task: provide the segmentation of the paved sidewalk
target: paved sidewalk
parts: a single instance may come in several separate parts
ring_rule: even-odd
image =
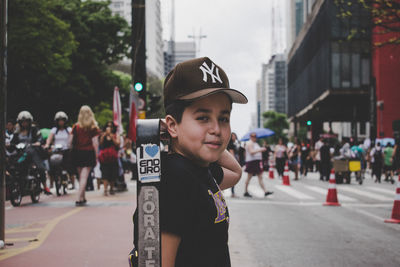
[[[136,204],[136,193],[135,182],[128,181],[128,191],[105,197],[102,190],[87,193],[88,205],[84,207],[75,207],[76,189],[65,196],[56,197],[55,195],[49,196],[42,195],[38,204],[32,204],[29,196],[23,198],[23,204],[19,207],[12,207],[7,200],[6,207],[6,243],[9,244],[6,249],[0,250],[0,266],[27,267],[25,266],[58,267],[84,266],[91,267],[128,266],[128,260],[127,256],[132,246],[132,217]],[[248,245],[245,237],[240,235],[241,231],[236,227],[236,223],[232,223],[230,230],[230,246],[232,266],[246,266],[251,260],[251,255],[248,250]],[[235,220],[240,220],[236,216]]]
[[[87,192],[88,206],[84,207],[75,207],[75,192],[61,197],[42,195],[39,204],[31,204],[29,197],[24,197],[22,206],[14,208],[7,203],[6,207],[6,243],[9,244],[6,249],[0,250],[0,266],[11,266],[15,267],[38,266],[46,267],[51,266],[63,267],[72,266],[128,266],[128,254],[132,246],[132,216],[135,206],[136,197],[131,183],[129,191],[116,194],[112,196],[104,197],[101,191]]]

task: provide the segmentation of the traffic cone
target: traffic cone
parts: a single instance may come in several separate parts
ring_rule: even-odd
[[[399,179],[397,185],[395,198],[393,207],[391,219],[388,219],[384,221],[387,223],[400,223],[400,176],[399,174]]]
[[[269,166],[270,164],[269,171],[269,177],[270,179],[274,179],[274,164],[272,158],[271,160],[271,156],[270,155]]]
[[[336,186],[335,173],[333,168],[331,171],[331,172],[329,180],[329,184],[327,197],[326,202],[322,205],[327,206],[340,206],[340,203],[338,202]]]
[[[284,170],[283,179],[282,177],[283,185],[285,185],[290,186],[289,171],[288,167],[288,163],[287,160],[285,166]]]

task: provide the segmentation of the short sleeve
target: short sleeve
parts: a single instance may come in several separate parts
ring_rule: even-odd
[[[55,135],[57,130],[57,128],[55,127],[53,127],[50,132],[51,134]]]
[[[218,184],[221,184],[223,179],[223,170],[221,166],[219,164],[215,163],[211,163],[209,167],[211,173]]]
[[[191,183],[194,179],[190,179],[192,174],[187,170],[180,168],[181,166],[177,165],[167,166],[166,171],[162,174],[161,197],[160,207],[161,219],[161,230],[177,235],[181,237],[190,231],[191,224],[187,222],[192,222],[194,219],[194,197],[195,193],[193,184]]]

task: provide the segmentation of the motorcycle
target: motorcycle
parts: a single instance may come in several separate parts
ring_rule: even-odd
[[[57,196],[61,196],[60,190],[62,186],[62,191],[64,195],[67,194],[68,180],[69,178],[68,173],[64,168],[63,163],[64,155],[68,150],[64,149],[62,145],[55,145],[52,149],[51,155],[49,160],[50,168],[50,174],[51,174],[53,178],[55,183]]]
[[[29,195],[30,195],[33,204],[39,202],[41,190],[40,174],[38,169],[36,165],[29,159],[29,154],[25,151],[31,146],[24,143],[20,143],[15,146],[15,152],[9,155],[7,159],[6,174],[7,192],[8,198],[13,206],[20,206],[23,197]]]

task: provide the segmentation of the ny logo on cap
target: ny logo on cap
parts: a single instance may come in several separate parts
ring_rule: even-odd
[[[203,73],[203,81],[206,82],[207,82],[207,74],[211,75],[212,83],[216,83],[216,79],[217,80],[221,83],[223,83],[219,75],[219,69],[215,67],[214,63],[212,63],[211,68],[205,63],[207,62],[203,62],[203,63],[199,68]],[[215,75],[214,72],[214,68],[215,70]]]

